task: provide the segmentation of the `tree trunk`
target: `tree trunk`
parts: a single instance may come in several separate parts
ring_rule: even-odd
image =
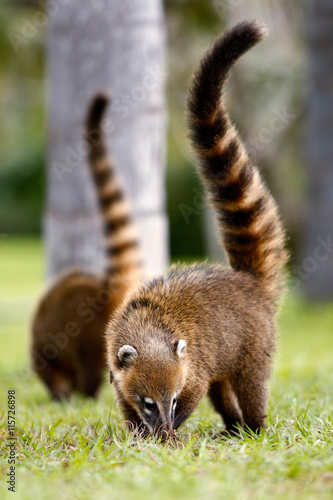
[[[307,218],[306,236],[303,259],[297,269],[297,274],[302,283],[303,288],[308,298],[319,300],[333,298],[333,111],[333,4],[332,0],[312,0],[309,23],[310,35],[310,64],[312,84],[308,122],[308,174],[310,186],[310,194]]]
[[[165,33],[162,0],[73,0],[53,3],[57,11],[49,11],[50,18],[48,40],[48,72],[50,84],[49,97],[49,138],[47,210],[45,221],[47,260],[47,275],[53,275],[72,265],[80,265],[100,271],[104,265],[102,230],[95,191],[90,178],[82,139],[83,123],[88,103],[95,92],[101,90],[109,90],[113,98],[108,114],[106,127],[109,146],[127,193],[131,201],[140,232],[146,272],[152,274],[162,271],[167,263],[167,222],[165,212],[164,168],[165,164]]]
[[[209,257],[212,262],[222,264],[225,266],[229,266],[229,261],[226,253],[223,248],[217,232],[215,220],[214,213],[212,209],[207,207],[204,211],[204,224],[205,244],[207,251]]]

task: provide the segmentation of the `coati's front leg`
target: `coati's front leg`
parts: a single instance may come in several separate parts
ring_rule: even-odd
[[[267,401],[268,397],[267,382],[268,375],[267,372],[267,367],[263,366],[260,369],[254,364],[249,363],[249,366],[244,368],[235,378],[235,389],[240,407],[242,411],[244,423],[244,427],[249,429],[254,432],[258,433],[261,428],[265,428],[265,420],[267,416]],[[255,366],[255,370],[252,368]]]
[[[119,400],[119,401],[125,421],[131,431],[140,434],[140,435],[149,434],[149,433],[145,426],[139,417],[136,411],[123,399]]]
[[[77,367],[76,374],[76,389],[86,396],[89,397],[96,398],[97,396],[98,390],[101,385],[103,381],[104,375],[103,356],[103,352],[96,352],[96,351],[88,356],[86,352],[80,353],[80,360]]]
[[[44,358],[47,365],[37,372],[49,390],[53,400],[60,401],[69,398],[74,387],[74,376],[73,372],[69,369],[66,370],[64,367],[54,366],[53,364],[53,360],[47,360]]]
[[[240,410],[236,395],[229,380],[226,379],[220,382],[215,382],[210,386],[209,393],[209,397],[215,409],[222,417],[226,427],[226,431],[230,434],[235,432],[237,428],[237,425],[243,426],[243,418],[241,410]]]
[[[205,395],[208,389],[208,384],[203,381],[198,382],[196,381],[185,386],[182,390],[177,400],[177,403],[173,425],[174,430],[177,430],[180,425],[191,415],[196,408],[200,401]]]

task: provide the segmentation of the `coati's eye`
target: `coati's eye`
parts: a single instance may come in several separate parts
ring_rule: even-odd
[[[143,405],[145,409],[151,412],[156,410],[157,409],[157,405],[152,399],[148,398],[144,398]]]
[[[156,409],[156,403],[146,403],[145,406],[145,408],[149,410],[153,410]]]

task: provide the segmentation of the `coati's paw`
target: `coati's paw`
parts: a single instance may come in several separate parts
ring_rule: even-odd
[[[178,438],[175,430],[171,430],[173,431],[162,431],[158,437],[160,438],[163,443],[176,443],[178,440]]]
[[[151,435],[150,434],[149,430],[142,424],[133,423],[132,421],[127,420],[126,423],[130,431],[135,439],[143,438],[144,439]]]
[[[158,433],[152,434],[149,431],[146,427],[142,426],[139,427],[135,427],[133,431],[132,431],[135,439],[146,439],[148,438],[160,440],[163,443],[172,442],[177,440],[175,432],[169,432],[165,431],[165,430]]]

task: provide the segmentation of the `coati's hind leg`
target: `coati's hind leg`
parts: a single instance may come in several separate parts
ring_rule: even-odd
[[[257,366],[255,371],[250,368],[243,368],[242,371],[235,376],[235,389],[240,407],[243,413],[244,427],[249,429],[254,432],[259,432],[261,428],[265,428],[265,420],[267,416],[267,401],[268,397],[267,382],[267,370],[264,365],[260,370]]]
[[[71,393],[73,389],[73,381],[70,375],[65,373],[53,366],[48,361],[48,365],[38,372],[40,376],[50,391],[51,395],[54,400],[58,401],[69,398]]]
[[[77,375],[76,386],[77,390],[83,394],[88,397],[96,398],[99,389],[103,381],[104,375],[103,369],[99,365],[99,360],[97,360],[96,365],[87,361],[85,364],[83,359],[77,371]]]
[[[222,381],[215,382],[210,386],[209,393],[209,397],[216,411],[221,415],[226,426],[226,431],[229,433],[233,433],[236,431],[237,425],[243,426],[243,419],[241,410],[240,410],[236,395],[229,380],[226,379]]]
[[[78,349],[77,356],[76,385],[76,389],[87,397],[97,398],[98,391],[104,379],[105,367],[106,364],[104,350],[104,344],[99,337],[94,338],[88,335],[86,335],[81,342]],[[103,325],[101,325],[96,322],[94,326],[98,331],[102,331]]]

